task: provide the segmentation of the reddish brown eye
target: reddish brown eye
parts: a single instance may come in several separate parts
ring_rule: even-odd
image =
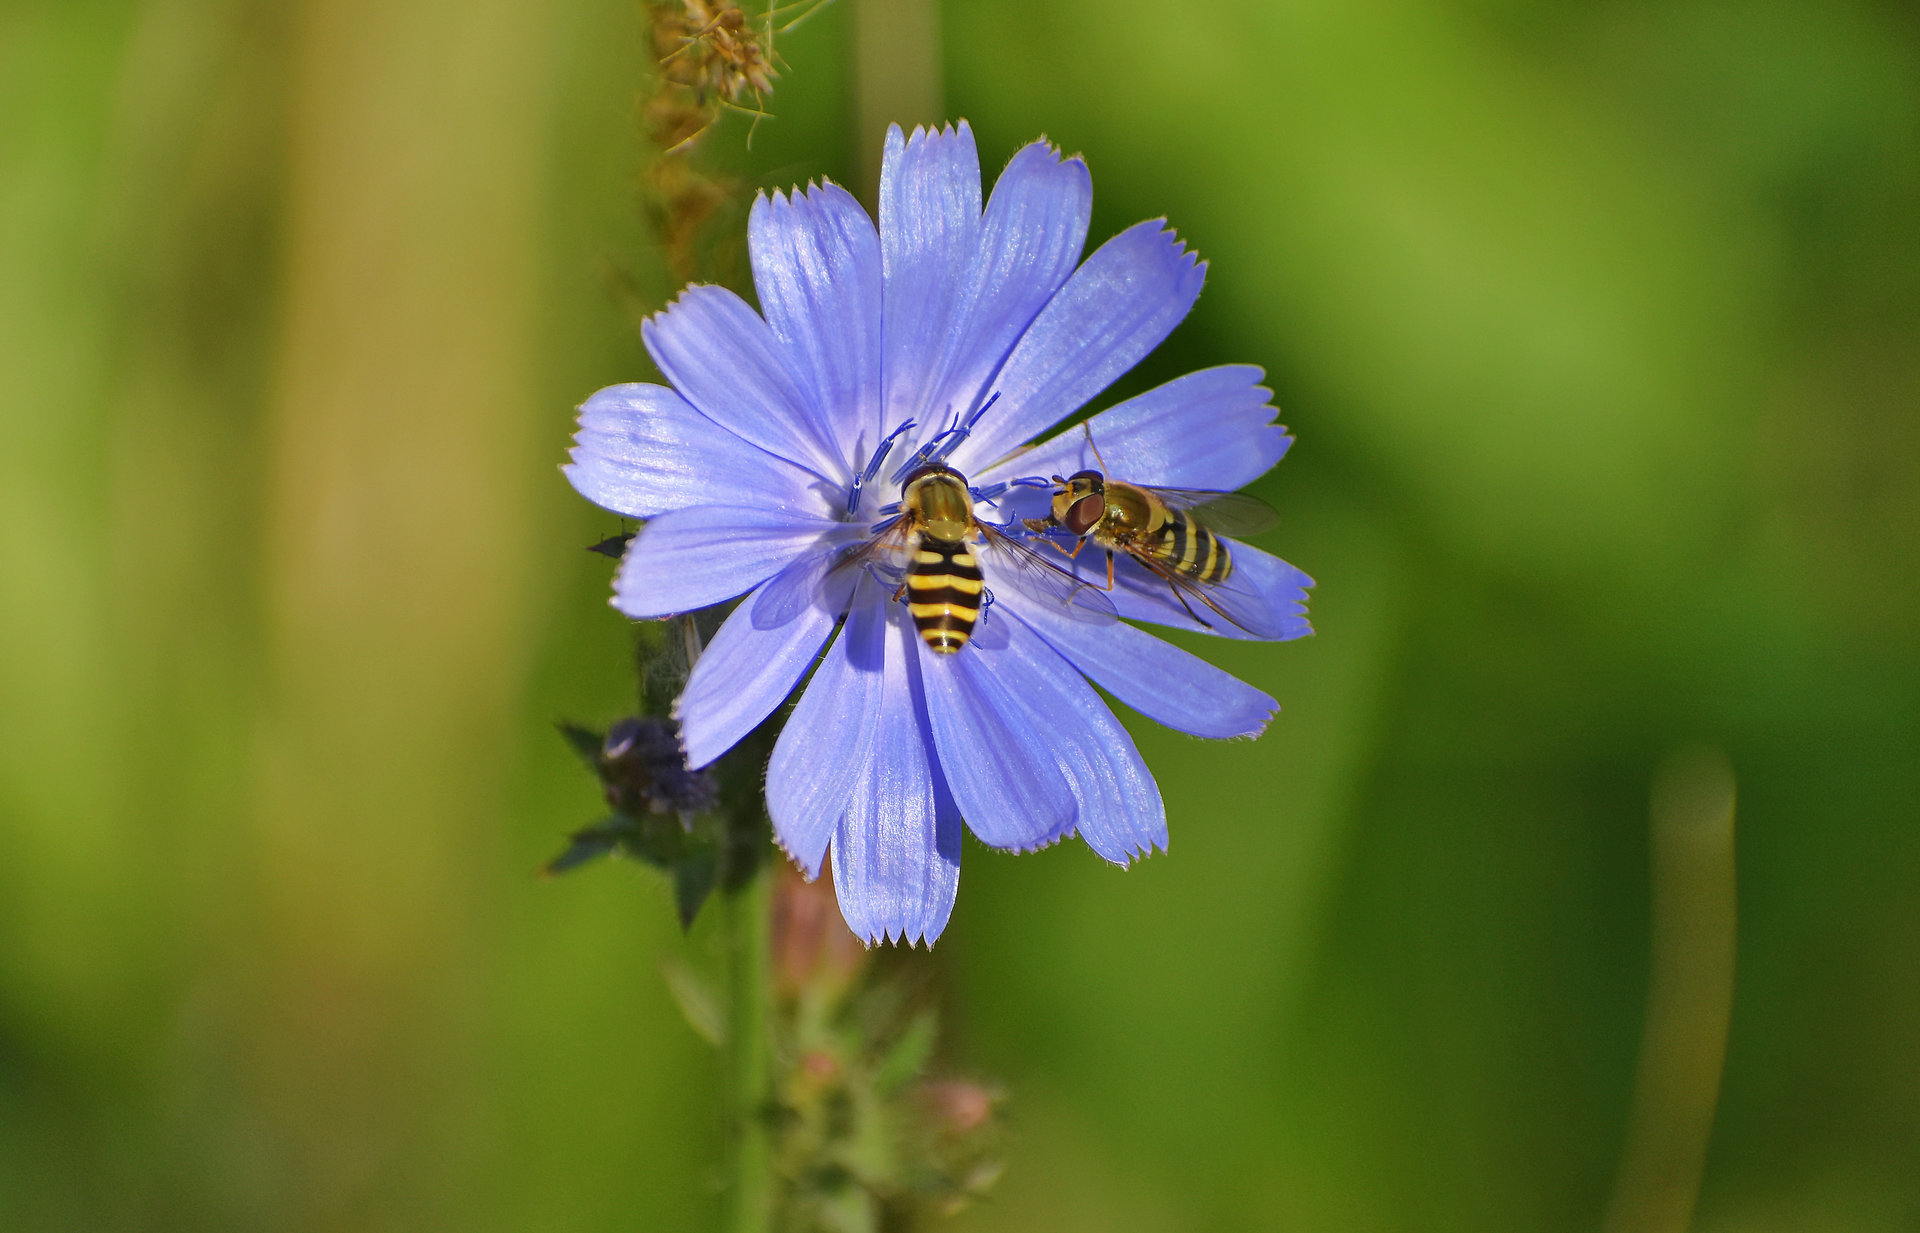
[[[1104,495],[1096,493],[1081,497],[1069,506],[1061,522],[1070,533],[1076,536],[1084,536],[1100,521],[1105,511]]]

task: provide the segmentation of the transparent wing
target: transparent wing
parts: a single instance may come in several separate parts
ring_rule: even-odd
[[[1236,572],[1220,582],[1201,582],[1151,557],[1131,552],[1131,557],[1149,573],[1166,583],[1187,612],[1204,626],[1211,628],[1222,619],[1257,639],[1274,636],[1268,630],[1273,623],[1270,604],[1247,584],[1243,574]]]
[[[1104,623],[1117,620],[1117,611],[1103,589],[1079,578],[1047,560],[1033,549],[985,523],[979,523],[984,549],[983,573],[990,588],[997,576],[1015,578],[1020,587],[1036,596],[1057,601],[1066,615],[1076,620],[1091,623]]]
[[[856,574],[861,568],[870,568],[879,576],[893,581],[900,576],[912,535],[912,528],[909,520],[903,513],[879,525],[870,538],[843,549],[840,557],[823,576],[823,586],[840,585],[848,575]]]
[[[1278,523],[1278,515],[1268,503],[1249,494],[1188,489],[1149,487],[1150,491],[1172,506],[1188,511],[1206,527],[1218,534],[1237,538],[1258,534],[1271,529]]]

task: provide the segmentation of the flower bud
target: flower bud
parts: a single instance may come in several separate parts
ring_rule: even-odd
[[[983,1086],[962,1080],[933,1080],[920,1085],[919,1094],[936,1129],[956,1139],[978,1130],[988,1122],[1000,1097],[998,1093]]]
[[[782,998],[797,998],[809,987],[836,998],[843,994],[866,961],[867,948],[844,924],[828,878],[809,883],[790,865],[781,864],[774,889],[772,939],[775,986]]]
[[[629,717],[616,722],[608,732],[596,760],[608,805],[618,813],[637,818],[648,813],[680,816],[684,820],[715,807],[718,801],[718,788],[710,772],[688,770],[679,744],[677,724],[670,719],[651,717]]]

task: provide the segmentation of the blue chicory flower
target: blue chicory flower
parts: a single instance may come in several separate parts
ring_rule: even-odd
[[[829,182],[755,200],[748,226],[759,312],[722,287],[693,285],[643,328],[645,345],[669,383],[610,386],[583,405],[568,478],[587,499],[644,523],[615,578],[613,606],[635,619],[682,613],[742,596],[693,669],[677,708],[689,765],[710,764],[768,716],[819,663],[779,737],[766,774],[767,804],[780,845],[811,879],[830,855],[844,919],[865,940],[934,941],[947,923],[957,889],[963,821],[988,846],[1024,852],[1077,833],[1101,856],[1120,865],[1167,844],[1164,805],[1135,745],[1092,686],[1165,725],[1206,738],[1257,735],[1277,707],[1270,696],[1126,622],[1084,622],[987,567],[992,604],[959,654],[933,654],[876,570],[837,568],[901,496],[894,461],[935,452],[972,482],[978,517],[1021,533],[1014,511],[1047,493],[1009,483],[1092,467],[1091,439],[1113,478],[1159,486],[1234,491],[1270,469],[1290,444],[1253,366],[1204,369],[1121,403],[1026,453],[1020,446],[1080,408],[1141,359],[1187,315],[1206,270],[1160,220],[1129,227],[1081,262],[1092,193],[1086,165],[1038,141],[1015,154],[982,211],[977,149],[964,121],[955,129],[887,133],[878,230],[849,193]],[[1212,633],[1289,639],[1307,633],[1304,574],[1261,550],[1233,543],[1234,569],[1257,606],[1244,631],[1215,621]],[[1124,618],[1200,629],[1165,585],[1123,556],[1111,602]],[[1104,553],[1088,551],[1069,567],[1105,584]]]

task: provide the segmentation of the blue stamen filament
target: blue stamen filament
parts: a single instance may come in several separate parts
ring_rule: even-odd
[[[893,475],[892,482],[901,482],[921,467],[941,464],[965,441],[979,421],[1001,395],[996,391],[981,406],[953,425],[937,433],[919,448]]]
[[[854,480],[849,490],[846,511],[849,517],[857,513],[865,486],[873,480],[880,470],[894,443],[898,438],[915,427],[917,422],[909,418],[882,440],[864,469]]]

